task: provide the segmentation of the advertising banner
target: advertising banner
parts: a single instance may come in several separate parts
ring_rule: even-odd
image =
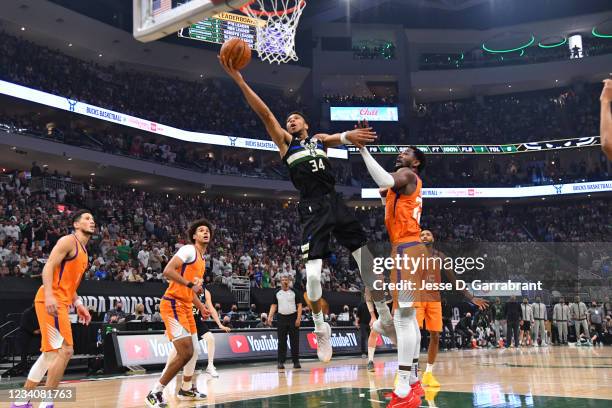
[[[349,121],[354,122],[365,119],[370,122],[381,121],[398,121],[398,107],[330,107],[330,117],[331,121]]]
[[[229,333],[221,332],[213,332],[215,339],[215,360],[224,361],[252,359],[273,359],[277,358],[278,340],[276,329],[250,329],[248,330],[237,330]],[[118,361],[118,365],[123,366],[139,365],[144,366],[165,364],[168,354],[173,347],[162,331],[148,331],[144,332],[113,332],[113,340]],[[360,354],[359,329],[355,327],[333,327],[331,342],[335,354]],[[300,356],[316,356],[317,342],[312,328],[304,328],[300,330]],[[390,339],[384,336],[379,336],[377,350],[394,350]],[[207,360],[207,355],[206,341],[199,340],[199,360]],[[290,359],[290,345],[287,339],[288,349],[288,358]]]

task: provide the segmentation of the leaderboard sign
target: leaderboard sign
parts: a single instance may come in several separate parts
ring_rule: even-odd
[[[384,121],[398,121],[398,107],[330,107],[330,117],[331,121],[347,121],[356,122],[362,120],[368,120],[369,122]]]
[[[211,43],[222,44],[226,41],[232,38],[239,38],[248,43],[252,50],[255,48],[257,33],[257,26],[264,26],[265,22],[261,20],[242,15],[227,13],[224,12],[205,19],[190,26],[182,29],[178,33],[179,37],[192,39]]]
[[[524,143],[501,145],[415,145],[426,154],[508,154],[543,151],[594,146],[601,145],[600,136],[592,136],[590,137],[565,139],[559,140]],[[386,154],[391,155],[398,154],[408,148],[408,145],[367,145],[371,154]],[[354,146],[348,146],[349,154],[359,154],[358,149]]]
[[[253,329],[251,330],[238,330],[229,333],[221,332],[214,332],[215,342],[215,359],[224,361],[254,359],[277,359],[278,339],[276,330],[264,329]],[[126,332],[116,332],[112,334],[118,365],[126,367],[136,365],[144,366],[165,364],[169,353],[173,346],[168,340],[163,331],[130,331]],[[357,328],[351,327],[335,327],[332,333],[331,342],[335,354],[360,354],[359,332]],[[317,341],[312,328],[302,328],[300,332],[300,356],[315,356],[317,351]],[[384,336],[380,336],[377,345],[379,350],[394,350],[390,339]],[[198,360],[207,360],[207,349],[205,340],[199,340]],[[290,352],[290,343],[287,348]]]

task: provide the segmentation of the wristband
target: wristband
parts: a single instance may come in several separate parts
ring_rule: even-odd
[[[77,298],[77,300],[72,304],[76,307],[74,308],[78,308],[79,306],[83,306],[83,301],[82,303],[81,299]]]
[[[193,282],[188,282],[188,284],[186,285],[189,289],[193,288],[194,284]]]
[[[348,132],[344,131],[346,132],[341,133],[340,138],[341,143],[346,145],[352,143],[348,140],[347,136]]]

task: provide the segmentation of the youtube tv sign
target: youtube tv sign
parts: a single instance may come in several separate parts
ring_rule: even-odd
[[[216,344],[215,361],[225,361],[257,359],[269,359],[273,360],[277,358],[278,341],[276,329],[248,329],[234,331],[229,333],[219,332],[213,332]],[[173,346],[168,340],[163,331],[139,331],[113,332],[113,340],[118,366],[149,365],[164,365]],[[333,328],[331,341],[335,354],[340,355],[360,354],[359,335],[358,329],[354,327],[338,327]],[[300,357],[316,356],[317,342],[312,328],[301,328],[300,333]],[[380,337],[377,350],[392,350],[396,349],[388,338]],[[207,360],[206,341],[199,339],[198,360]],[[290,358],[290,346],[288,342],[288,358]]]

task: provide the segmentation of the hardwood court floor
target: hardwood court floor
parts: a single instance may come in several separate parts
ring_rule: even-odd
[[[551,347],[521,349],[456,351],[440,353],[434,371],[442,386],[437,394],[430,389],[423,401],[423,407],[436,406],[441,408],[484,407],[537,407],[556,408],[567,407],[578,408],[585,407],[602,408],[612,406],[612,347],[578,348]],[[311,360],[303,361],[301,370],[293,370],[290,363],[284,372],[279,372],[274,364],[252,364],[219,366],[219,379],[211,379],[204,374],[197,377],[199,389],[209,394],[208,401],[194,403],[171,400],[170,406],[179,408],[213,406],[230,408],[245,407],[340,407],[386,407],[385,395],[392,386],[397,365],[393,353],[376,356],[376,372],[368,373],[362,358],[337,358],[327,365]],[[144,397],[157,378],[157,374],[132,377],[111,378],[81,381],[64,385],[76,387],[77,403],[58,403],[56,407],[76,407],[121,408],[144,407]],[[425,367],[426,355],[421,354],[421,366]],[[174,380],[168,388],[173,390],[176,385]]]

